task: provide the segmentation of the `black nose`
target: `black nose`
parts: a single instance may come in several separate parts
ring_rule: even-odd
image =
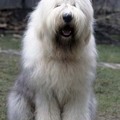
[[[63,14],[63,20],[67,23],[71,22],[72,20],[72,16],[73,15],[67,13]]]

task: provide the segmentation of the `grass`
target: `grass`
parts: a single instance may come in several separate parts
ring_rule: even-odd
[[[0,120],[6,120],[6,114],[5,116],[6,112],[6,98],[9,90],[13,83],[13,82],[15,79],[17,75],[18,71],[18,61],[19,61],[17,56],[13,56],[9,55],[0,54]]]
[[[107,119],[109,116],[113,118],[116,120],[118,120],[114,118],[119,117],[120,120],[120,115],[119,115],[120,111],[120,78],[119,80],[120,76],[120,70],[114,70],[106,68],[98,68],[97,71],[97,78],[95,86],[95,89],[99,105],[98,107],[99,115],[101,115],[105,117],[106,119],[107,120]],[[111,120],[110,117],[109,120]]]
[[[97,70],[97,79],[95,83],[95,89],[98,102],[98,119],[96,120],[120,120],[120,114],[119,116],[120,110],[120,70],[116,70],[105,68],[99,67]],[[0,120],[6,120],[6,100],[8,92],[14,81],[18,73],[19,69],[19,58],[20,57],[16,56],[5,54],[0,53]],[[104,45],[98,45],[97,48],[98,48],[99,56],[99,61],[108,62],[120,63],[120,48],[116,46]],[[5,49],[10,49],[19,50],[20,48],[20,40],[13,38],[13,36],[5,36],[0,38],[0,48]]]
[[[12,49],[19,50],[20,49],[20,45],[21,43],[20,39],[16,38],[11,35],[6,35],[8,36],[4,36],[0,37],[0,48],[3,49]]]
[[[113,63],[111,62],[116,63],[120,63],[120,46],[108,45],[99,45],[97,46],[99,57],[99,61],[108,62]]]

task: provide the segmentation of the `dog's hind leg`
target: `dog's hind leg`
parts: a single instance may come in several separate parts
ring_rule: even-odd
[[[8,98],[8,120],[33,120],[33,113],[31,112],[30,105],[28,103],[26,98],[19,94],[13,91],[14,92],[11,92]]]

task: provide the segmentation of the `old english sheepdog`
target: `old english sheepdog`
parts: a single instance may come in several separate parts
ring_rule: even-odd
[[[96,102],[92,86],[95,78],[96,66],[96,47],[94,38],[93,33],[93,9],[91,4],[91,0],[41,0],[35,10],[31,14],[27,29],[23,40],[22,59],[22,68],[21,73],[16,81],[14,86],[11,91],[8,98],[8,120],[94,120],[96,108]]]

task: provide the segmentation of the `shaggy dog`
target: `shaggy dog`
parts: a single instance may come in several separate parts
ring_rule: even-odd
[[[22,71],[17,80],[12,90],[9,95],[8,100],[8,120],[93,120],[95,113],[96,103],[94,95],[92,88],[93,82],[95,78],[96,64],[96,49],[95,42],[93,34],[93,9],[90,0],[41,0],[36,8],[32,13],[29,21],[28,28],[26,32],[23,40],[22,59]]]

